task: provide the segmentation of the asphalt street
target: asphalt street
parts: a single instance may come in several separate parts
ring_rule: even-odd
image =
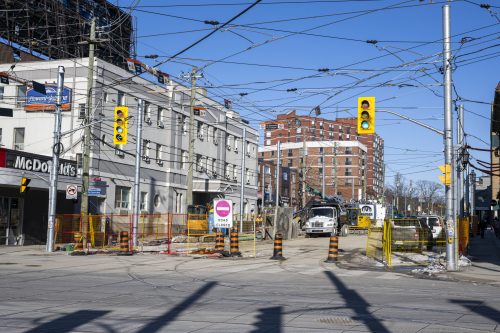
[[[62,253],[48,255],[37,249],[19,248],[0,248],[0,332],[110,332],[132,332],[136,333],[157,332],[397,332],[405,333],[468,332],[500,332],[500,289],[498,285],[425,279],[382,270],[342,269],[333,264],[324,263],[328,238],[316,238],[285,242],[284,254],[287,261],[268,260],[272,250],[260,251],[257,258],[225,259],[181,257],[152,254],[143,254],[127,257],[100,255],[72,257]],[[346,248],[357,241],[354,235],[341,240]]]

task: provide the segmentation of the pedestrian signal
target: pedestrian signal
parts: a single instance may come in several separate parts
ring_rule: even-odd
[[[122,145],[127,143],[128,116],[128,107],[123,106],[115,107],[114,124],[114,132],[113,141],[115,145]]]
[[[358,116],[357,120],[358,134],[370,134],[375,133],[375,97],[358,97]]]
[[[439,177],[440,181],[446,186],[450,186],[451,184],[451,166],[450,164],[447,164],[439,166],[440,171],[444,174],[440,176]]]

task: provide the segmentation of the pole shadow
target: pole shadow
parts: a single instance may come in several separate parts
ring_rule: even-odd
[[[450,300],[451,303],[458,304],[462,306],[470,311],[489,319],[498,324],[500,324],[500,311],[497,310],[489,306],[484,305],[482,301],[464,300]]]
[[[257,317],[259,320],[255,325],[254,323],[255,329],[250,332],[252,333],[265,333],[263,332],[282,333],[281,327],[282,329],[282,314],[283,310],[281,306],[277,306],[279,307],[274,307],[259,309],[259,313]]]
[[[337,289],[341,296],[344,300],[347,307],[349,307],[355,311],[356,315],[353,319],[359,321],[363,322],[366,326],[372,332],[383,333],[390,332],[377,318],[370,313],[369,308],[370,304],[368,303],[355,291],[346,287],[343,282],[330,271],[326,271],[325,273]]]
[[[205,294],[209,292],[212,288],[216,286],[217,282],[209,282],[200,288],[192,294],[186,299],[175,307],[159,317],[158,317],[148,324],[140,329],[137,333],[152,333],[156,332],[160,330],[171,322],[175,320],[180,314],[191,306],[196,300],[200,298]]]
[[[76,328],[102,316],[103,316],[111,311],[89,310],[81,310],[74,312],[40,325],[26,332],[27,333],[42,333],[59,332],[57,333],[72,332]]]

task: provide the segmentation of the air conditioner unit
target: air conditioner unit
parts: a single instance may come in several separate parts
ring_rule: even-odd
[[[237,181],[237,176],[234,176],[233,179],[235,181]]]
[[[228,180],[230,180],[230,176],[228,175],[227,174],[225,178]]]
[[[213,172],[212,175],[214,178],[217,178],[218,174],[215,172]]]
[[[151,118],[147,117],[149,118],[146,118],[145,123],[149,125],[152,125],[152,121]]]
[[[197,168],[199,169],[196,171],[200,172],[204,172],[205,170],[205,168],[201,166]]]
[[[124,157],[125,154],[123,153],[125,152],[119,149],[115,149],[115,154],[120,157]]]
[[[162,129],[164,128],[164,123],[162,121],[158,121],[157,124],[158,127]]]
[[[248,150],[246,153],[246,156],[250,157],[251,155],[251,154]]]
[[[144,162],[149,163],[150,163],[150,157],[148,156],[143,156],[142,159]]]
[[[250,185],[250,180],[247,180],[246,183],[248,185]]]
[[[157,160],[157,164],[160,166],[163,166],[164,164],[165,163],[161,160]]]

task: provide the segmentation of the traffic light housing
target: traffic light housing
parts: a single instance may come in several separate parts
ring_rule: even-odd
[[[450,186],[451,184],[451,166],[450,164],[447,164],[439,166],[439,168],[443,174],[444,175],[439,176],[440,181],[446,186]]]
[[[375,97],[358,97],[358,116],[357,120],[358,134],[371,134],[375,133]]]
[[[29,188],[28,189],[29,182],[30,184],[31,179],[23,177],[21,179],[20,189],[20,193],[23,194],[27,192]]]
[[[128,107],[124,106],[115,107],[114,114],[114,128],[113,141],[115,145],[123,145],[127,143],[128,119]]]

